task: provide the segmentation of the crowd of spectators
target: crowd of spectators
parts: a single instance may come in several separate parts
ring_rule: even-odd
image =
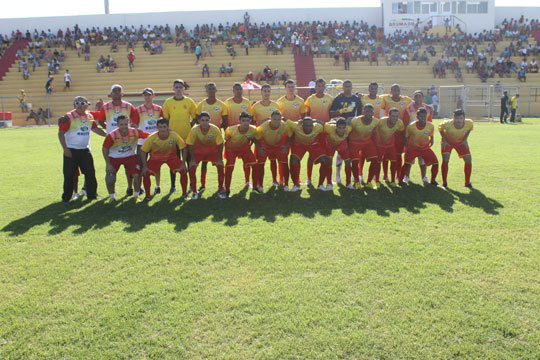
[[[290,76],[285,69],[282,73],[277,69],[272,70],[270,66],[266,65],[263,70],[258,72],[255,77],[252,71],[248,72],[245,78],[247,80],[253,81],[259,84],[265,82],[273,85],[277,83],[285,84],[285,83],[290,77]]]

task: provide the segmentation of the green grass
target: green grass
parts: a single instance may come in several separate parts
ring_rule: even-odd
[[[300,195],[271,191],[259,196],[241,190],[243,175],[239,166],[235,172],[232,198],[224,201],[215,197],[215,169],[209,168],[208,191],[197,201],[182,202],[178,194],[157,196],[148,204],[137,204],[125,199],[115,204],[79,201],[67,205],[59,202],[62,186],[61,153],[54,128],[0,130],[0,359],[162,359],[387,359],[404,358],[427,359],[469,358],[484,359],[537,359],[540,355],[540,181],[540,119],[525,119],[523,125],[476,124],[470,139],[473,158],[473,192],[463,187],[463,163],[454,153],[450,164],[449,191],[420,185],[417,165],[411,172],[414,184],[402,189],[383,188],[378,191],[352,191],[336,188],[333,194],[304,189]],[[100,154],[101,138],[92,138],[100,193],[104,198],[104,163]],[[119,193],[125,188],[125,178],[119,177]],[[168,190],[168,176],[164,176],[163,189]]]

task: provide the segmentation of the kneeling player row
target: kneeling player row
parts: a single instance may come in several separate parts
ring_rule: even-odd
[[[269,120],[256,127],[250,124],[251,118],[246,112],[240,115],[240,124],[226,129],[224,139],[219,128],[210,123],[210,115],[204,112],[199,116],[199,124],[194,126],[185,140],[169,129],[167,119],[157,120],[158,131],[152,135],[129,127],[128,118],[118,117],[118,129],[110,133],[103,145],[107,166],[107,183],[110,193],[114,193],[115,174],[122,163],[135,178],[135,190],[141,186],[137,184],[139,170],[137,165],[140,161],[146,198],[150,196],[150,176],[158,173],[161,166],[166,163],[172,171],[179,172],[183,195],[187,194],[188,173],[194,199],[198,198],[196,172],[197,164],[209,162],[216,166],[218,174],[218,193],[221,198],[227,197],[230,191],[231,181],[236,159],[241,157],[245,169],[251,169],[254,191],[262,193],[265,163],[268,158],[272,163],[273,183],[277,185],[277,168],[275,161],[279,163],[280,181],[285,191],[289,191],[289,173],[293,184],[291,191],[299,190],[300,161],[307,152],[313,163],[320,163],[318,190],[332,190],[331,173],[332,159],[336,152],[345,163],[346,185],[350,189],[361,187],[359,171],[362,158],[370,162],[367,187],[377,188],[381,163],[387,161],[391,163],[391,183],[405,182],[411,165],[418,156],[421,167],[432,166],[430,183],[437,185],[438,160],[431,148],[433,144],[434,125],[426,121],[426,109],[420,109],[417,114],[418,119],[404,129],[397,110],[390,110],[389,117],[378,119],[373,116],[373,108],[369,104],[364,107],[364,115],[348,120],[339,118],[327,124],[307,117],[297,122],[283,119],[279,111],[275,111]],[[464,119],[463,110],[457,110],[453,120],[442,122],[439,128],[442,136],[443,170],[443,185],[446,186],[447,166],[451,150],[455,149],[466,161],[466,184],[470,187],[470,152],[466,140],[472,128],[472,122]],[[138,160],[134,152],[134,146],[139,138],[145,138]],[[405,151],[405,164],[401,166],[402,152]],[[225,166],[222,157],[223,149],[226,162]],[[250,148],[255,144],[255,152]],[[350,182],[352,174],[354,185]]]

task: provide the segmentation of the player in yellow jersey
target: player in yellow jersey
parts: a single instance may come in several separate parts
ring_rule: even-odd
[[[254,122],[255,126],[260,126],[266,118],[268,120],[275,111],[279,111],[279,105],[275,102],[271,100],[271,86],[268,84],[263,84],[261,88],[261,93],[262,99],[254,104],[252,107],[252,115]],[[270,166],[272,174],[273,180],[273,186],[278,186],[279,184],[277,181],[277,162],[275,158],[273,159],[270,158]],[[280,176],[283,171],[280,165]],[[261,174],[261,179],[263,176]]]
[[[331,175],[332,173],[332,160],[335,153],[337,151],[341,158],[346,164],[346,168],[349,172],[347,188],[353,188],[350,182],[351,163],[350,158],[350,153],[347,140],[349,135],[352,130],[351,126],[348,126],[346,119],[339,117],[335,123],[331,122],[327,123],[320,122],[324,127],[324,134],[323,139],[325,150],[326,161],[323,163],[326,168],[326,174],[327,186],[323,189],[323,183],[320,178],[318,190],[331,191],[333,190]]]
[[[443,187],[448,187],[447,180],[448,166],[452,149],[455,149],[461,159],[462,157],[464,161],[465,185],[466,187],[473,188],[470,180],[472,169],[472,158],[468,142],[468,138],[473,128],[473,121],[469,119],[465,119],[465,112],[461,109],[454,111],[453,120],[446,120],[439,125],[439,131],[441,135],[441,149],[443,161],[441,169],[443,182]]]
[[[163,115],[169,122],[170,129],[179,135],[184,141],[188,135],[196,115],[197,106],[191,98],[184,96],[185,85],[183,80],[177,79],[173,83],[174,96],[167,99],[163,105]],[[188,176],[186,172],[180,172],[180,180],[182,188],[187,187]],[[175,191],[176,172],[172,171],[170,172],[171,184],[170,194]],[[178,150],[178,156],[180,151]]]
[[[289,148],[292,140],[291,135],[291,130],[287,123],[282,120],[282,116],[280,110],[274,110],[269,121],[264,121],[257,129],[261,140],[259,140],[262,150],[256,149],[256,155],[259,166],[259,186],[263,189],[264,169],[266,158],[270,159],[271,164],[279,161],[282,171],[285,185],[288,183],[289,175],[288,158]],[[277,179],[276,168],[271,166],[273,181],[273,186],[278,187]],[[284,191],[288,191],[288,187],[284,187]]]
[[[199,117],[202,112],[207,112],[210,116],[210,123],[221,129],[226,129],[228,122],[228,108],[226,104],[218,99],[216,97],[217,88],[215,83],[209,81],[205,86],[207,97],[198,104],[197,109],[197,114]],[[201,187],[199,191],[203,190],[206,186],[207,161],[203,161],[201,165]]]
[[[363,108],[363,115],[353,118],[350,122],[352,129],[349,139],[350,156],[352,160],[352,170],[356,189],[360,188],[361,184],[359,180],[359,167],[360,151],[364,154],[365,158],[370,164],[367,182],[367,187],[377,190],[377,185],[371,182],[379,170],[380,166],[377,149],[374,140],[379,123],[379,119],[373,116],[373,106],[367,103]]]
[[[333,101],[333,97],[329,94],[325,94],[326,87],[326,83],[324,79],[320,78],[315,81],[315,93],[307,98],[305,102],[306,110],[307,115],[314,119],[322,121],[324,123],[330,122],[330,109],[332,105]],[[312,172],[313,162],[309,157],[307,166],[308,182],[311,182],[311,176]]]
[[[307,151],[315,163],[321,163],[320,172],[320,184],[326,177],[326,171],[328,167],[326,163],[328,159],[325,156],[325,147],[321,135],[324,129],[322,125],[318,123],[314,123],[311,117],[305,117],[298,122],[287,120],[287,124],[292,130],[294,137],[291,146],[290,166],[291,172],[291,177],[294,185],[290,192],[295,192],[300,190],[300,182],[299,178],[300,170],[300,162]],[[289,185],[285,183],[285,186]]]
[[[225,102],[228,108],[228,126],[233,126],[239,124],[240,115],[244,112],[251,114],[252,110],[251,104],[249,100],[243,97],[243,89],[241,83],[235,83],[232,88],[233,92],[233,97],[227,99]],[[245,183],[247,187],[252,185],[249,181],[250,175],[250,166],[244,166]]]
[[[381,118],[377,130],[375,141],[377,147],[379,158],[379,162],[386,161],[390,162],[391,179],[390,186],[396,186],[396,176],[398,168],[402,167],[401,157],[397,155],[395,148],[395,140],[396,136],[400,136],[404,129],[403,123],[399,118],[399,111],[396,107],[389,110],[389,116]],[[379,182],[379,171],[376,175],[376,182]]]
[[[383,98],[378,95],[378,82],[371,82],[368,87],[368,94],[363,94],[361,98],[362,104],[369,104],[373,105],[374,109],[374,117],[381,118],[384,114],[384,110],[382,110]]]
[[[143,165],[142,170],[144,189],[145,187],[145,200],[150,200],[150,190],[151,184],[150,175],[155,175],[163,164],[167,164],[172,172],[176,172],[187,173],[187,169],[185,164],[176,153],[180,148],[183,160],[187,159],[187,151],[185,142],[180,136],[173,131],[169,129],[169,122],[164,118],[157,120],[157,131],[149,136],[145,141],[141,148],[141,158]],[[182,186],[183,196],[187,196],[187,180]],[[147,154],[150,154],[150,158],[147,161]]]
[[[391,88],[390,94],[381,95],[382,99],[381,109],[385,110],[385,115],[388,116],[390,108],[397,108],[399,111],[399,118],[404,123],[405,129],[409,125],[405,123],[405,114],[407,107],[411,104],[412,100],[410,97],[404,96],[401,95],[401,90],[400,85],[394,84]],[[404,130],[401,137],[396,136],[395,140],[395,144],[397,155],[401,158],[397,161],[401,161],[404,148]],[[388,161],[383,161],[382,165],[384,174],[387,174],[388,165]],[[397,177],[402,179],[401,173],[401,169],[398,168],[398,172]]]
[[[198,199],[196,172],[197,165],[201,162],[206,163],[210,161],[217,168],[218,178],[218,196],[223,199],[225,196],[223,189],[224,175],[224,167],[222,159],[223,145],[224,140],[220,129],[215,125],[211,123],[211,115],[207,112],[202,112],[199,116],[199,124],[194,126],[188,135],[186,142],[191,159],[189,168],[190,180],[193,193],[192,199]],[[203,191],[199,189],[199,192]]]
[[[251,118],[248,112],[242,112],[240,115],[240,124],[228,127],[225,133],[225,157],[227,161],[226,165],[225,180],[225,187],[226,195],[229,196],[230,192],[230,188],[235,162],[237,157],[242,158],[244,163],[244,167],[248,166],[252,168],[252,180],[254,185],[253,192],[261,193],[261,189],[257,188],[256,184],[259,184],[257,160],[250,147],[251,143],[254,143],[260,152],[260,145],[257,140],[259,135],[255,126],[251,125]]]
[[[436,177],[438,173],[438,160],[431,148],[434,142],[434,125],[426,120],[428,113],[426,109],[422,108],[417,111],[417,120],[407,126],[405,132],[405,144],[406,148],[405,153],[405,162],[401,171],[401,174],[407,174],[414,159],[420,156],[424,159],[426,166],[432,165],[431,174],[431,179],[430,183],[437,186]],[[403,185],[407,183],[407,179],[401,179],[400,185]]]

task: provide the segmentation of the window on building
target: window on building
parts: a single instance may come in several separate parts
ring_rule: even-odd
[[[467,2],[465,1],[459,1],[458,4],[458,13],[461,14],[466,14],[467,10],[466,12]]]
[[[452,3],[452,14],[456,14],[457,12],[457,3],[458,2],[454,1]]]
[[[450,13],[451,9],[451,4],[448,0],[448,2],[441,2],[441,11],[444,13]]]

